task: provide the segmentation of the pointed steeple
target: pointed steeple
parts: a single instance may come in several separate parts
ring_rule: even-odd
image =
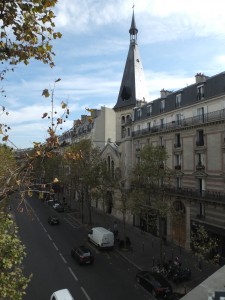
[[[139,52],[137,42],[137,36],[138,30],[135,23],[134,10],[131,23],[131,26],[129,30],[130,36],[130,45],[125,67],[122,80],[118,97],[116,105],[114,106],[114,110],[136,106],[137,101],[148,101],[149,96],[146,82]]]
[[[137,36],[138,30],[136,26],[134,14],[134,10],[133,9],[133,14],[131,24],[130,30],[129,31],[130,35],[130,39],[131,41],[135,41],[137,40]]]

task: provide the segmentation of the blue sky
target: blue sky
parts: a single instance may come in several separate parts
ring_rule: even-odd
[[[129,29],[131,23],[133,0],[59,0],[55,10],[56,16],[55,22],[58,30],[63,34],[62,38],[54,43],[55,61],[56,67],[52,69],[46,65],[32,61],[28,66],[18,65],[13,73],[8,73],[6,79],[2,84],[6,92],[7,97],[1,99],[1,104],[5,106],[9,113],[8,117],[1,115],[1,123],[6,123],[11,127],[10,134],[11,141],[19,148],[33,147],[33,142],[44,142],[47,135],[48,121],[41,118],[44,112],[49,112],[51,108],[50,100],[42,97],[43,89],[53,87],[54,80],[62,78],[56,87],[55,94],[56,111],[60,111],[59,107],[60,101],[68,101],[70,112],[69,120],[63,125],[63,131],[70,129],[74,119],[78,119],[83,114],[87,114],[85,107],[98,108],[102,106],[113,107],[116,103],[129,46]],[[135,0],[135,19],[138,30],[138,43],[151,101],[158,98],[161,89],[176,90],[195,82],[195,76],[199,71],[210,77],[225,70],[225,20],[224,16],[225,6],[225,0],[190,0],[186,1],[178,0]]]

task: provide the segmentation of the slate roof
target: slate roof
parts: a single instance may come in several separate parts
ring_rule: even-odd
[[[121,84],[119,93],[116,105],[114,106],[114,110],[122,108],[135,107],[137,101],[147,101],[149,97],[143,69],[139,52],[137,42],[137,35],[138,29],[137,31],[134,15],[133,13],[131,25],[129,32],[130,34],[130,45],[125,66]]]
[[[197,102],[201,102],[211,98],[225,94],[225,72],[223,72],[218,74],[211,77],[206,78],[205,82],[201,82],[193,84],[173,92],[163,98],[159,98],[147,103],[139,108],[142,110],[141,119],[150,118],[147,115],[147,106],[152,105],[152,110],[151,117],[152,117],[181,108],[183,108],[196,103]],[[204,85],[204,97],[200,100],[198,100],[197,93],[197,87]],[[181,93],[181,104],[178,108],[176,105],[176,96]],[[160,104],[163,99],[165,99],[165,108],[163,112],[160,112]],[[134,121],[137,121],[138,117],[137,116],[137,108],[134,114]]]

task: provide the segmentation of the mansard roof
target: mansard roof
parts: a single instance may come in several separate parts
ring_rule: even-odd
[[[225,94],[225,72],[223,72],[218,74],[211,77],[205,77],[205,80],[185,87],[176,91],[170,92],[165,96],[154,100],[140,107],[142,111],[141,116],[137,113],[138,107],[134,112],[134,121],[142,119],[149,118],[147,111],[147,107],[151,105],[151,117],[152,117],[181,108],[194,104],[197,102],[201,102],[214,97],[220,96]],[[199,100],[198,93],[198,87],[204,86],[204,93],[203,97]],[[176,102],[176,97],[180,94],[181,96],[181,103],[179,107]],[[160,112],[161,104],[162,100],[166,101],[165,102],[165,106],[164,110]]]

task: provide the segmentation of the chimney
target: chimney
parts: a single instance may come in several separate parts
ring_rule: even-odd
[[[162,89],[160,92],[161,96],[161,98],[165,98],[170,94],[173,92],[166,90]]]
[[[195,76],[196,80],[196,84],[200,83],[204,83],[208,77],[206,76],[202,73],[197,73]]]

